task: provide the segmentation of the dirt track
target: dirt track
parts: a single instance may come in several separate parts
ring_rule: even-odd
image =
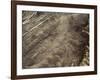
[[[88,24],[89,18],[88,14],[75,14],[55,13],[31,12],[24,11],[22,19],[23,19],[22,23],[22,37],[23,41],[22,48],[23,49],[22,56],[22,62],[23,68],[29,68],[46,67],[57,67],[72,66],[89,65],[89,58],[88,60],[89,54],[88,56],[89,52],[90,51],[86,51],[89,50],[85,47],[89,45],[88,42]],[[86,57],[84,58],[84,55]]]

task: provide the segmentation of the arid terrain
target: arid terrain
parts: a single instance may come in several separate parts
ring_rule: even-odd
[[[89,15],[87,14],[64,13],[42,12],[24,11],[22,13],[22,66],[24,69],[31,68],[36,68],[53,67],[59,67],[76,66],[88,66],[89,64]]]

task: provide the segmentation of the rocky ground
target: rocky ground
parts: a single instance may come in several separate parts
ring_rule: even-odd
[[[59,13],[41,12],[23,11],[22,14],[22,64],[23,68],[35,68],[52,67],[57,67],[74,66],[88,66],[89,64],[89,26],[89,15],[87,14],[83,14],[63,13]]]

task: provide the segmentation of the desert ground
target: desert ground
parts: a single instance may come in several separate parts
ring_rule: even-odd
[[[53,67],[64,67],[81,66],[88,66],[89,64],[89,14],[70,13],[49,12],[42,12],[26,11],[22,11],[22,66],[24,69],[31,68],[43,68],[48,67],[46,68]]]

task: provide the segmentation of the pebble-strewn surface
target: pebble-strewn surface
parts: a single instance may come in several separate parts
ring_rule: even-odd
[[[89,27],[89,22],[88,24],[89,19],[89,15],[87,14],[82,14],[64,13],[59,13],[41,12],[23,11],[22,14],[22,64],[23,68],[36,68],[53,67],[57,67],[74,66],[84,66],[89,65]]]

